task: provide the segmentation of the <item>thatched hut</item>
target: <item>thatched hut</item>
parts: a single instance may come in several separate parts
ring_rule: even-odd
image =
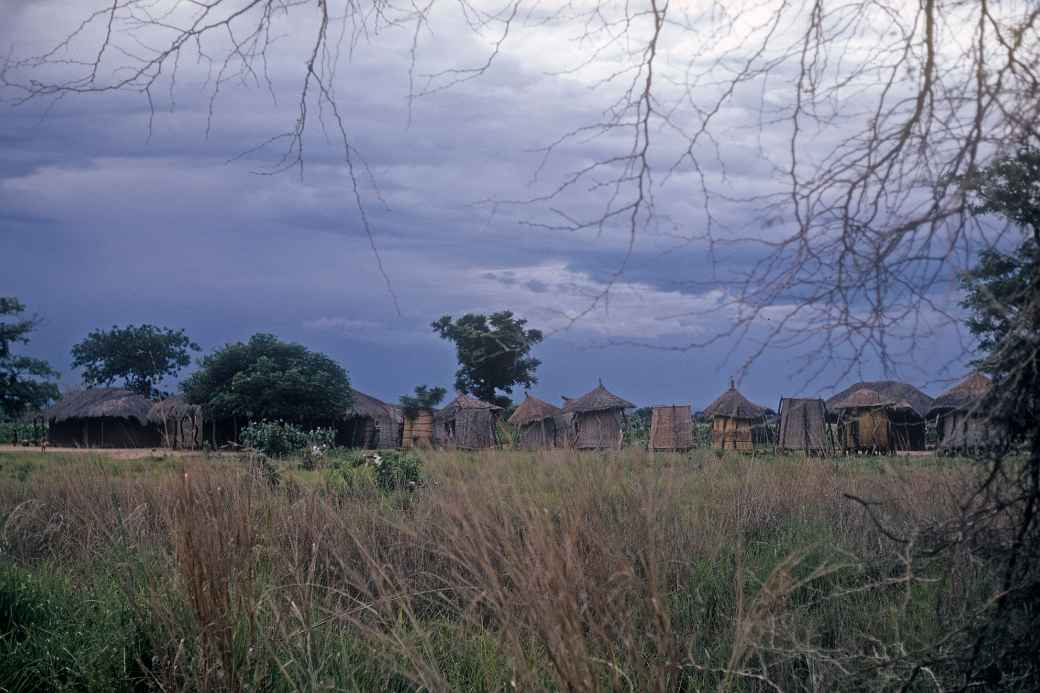
[[[455,399],[443,408],[433,414],[433,440],[435,444],[464,449],[477,449],[493,447],[497,444],[497,433],[496,429],[497,419],[502,408],[469,396],[464,393],[458,393]]]
[[[827,410],[824,400],[817,398],[794,398],[782,397],[779,406],[779,427],[777,439],[777,448],[782,451],[798,451],[807,454],[829,454],[833,452],[834,447],[827,421]]]
[[[57,404],[44,413],[49,425],[48,441],[51,445],[67,447],[105,447],[109,448],[158,447],[162,445],[159,427],[148,417],[154,402],[143,396],[124,389],[106,388],[93,388],[66,393]]]
[[[876,392],[884,399],[891,402],[907,402],[919,416],[924,417],[932,405],[933,399],[922,391],[910,384],[891,380],[884,380],[880,381],[866,381],[857,383],[827,399],[826,404],[833,421],[836,413],[835,405],[846,400],[860,390],[868,390]]]
[[[570,415],[568,438],[577,449],[620,449],[623,441],[625,418],[625,410],[635,408],[633,404],[609,392],[601,382],[595,389],[577,399],[567,400],[562,410],[564,415]]]
[[[731,379],[729,389],[703,410],[704,415],[711,420],[711,429],[712,447],[719,449],[732,449],[746,451],[752,451],[757,446],[771,443],[767,422],[768,409],[751,402],[736,389],[735,382]]]
[[[159,429],[162,446],[173,449],[198,449],[202,446],[204,427],[202,408],[197,405],[190,405],[183,396],[172,396],[154,403],[149,412],[148,420]]]
[[[927,414],[927,420],[935,420],[939,439],[938,450],[946,452],[952,452],[984,448],[999,442],[1001,426],[990,419],[988,413],[981,406],[992,385],[991,379],[980,373],[974,373],[936,398]]]
[[[652,409],[649,441],[648,445],[651,451],[669,451],[680,452],[694,448],[693,435],[693,423],[690,405],[672,405],[670,406],[656,406]]]
[[[387,449],[400,447],[402,440],[402,428],[404,416],[399,408],[352,388],[352,403],[341,420],[336,423],[336,442],[337,446],[371,449]]]
[[[557,424],[562,413],[560,409],[538,398],[526,394],[524,400],[516,409],[507,421],[519,429],[518,443],[521,448],[528,449],[550,448],[558,446],[557,435]]]
[[[925,449],[925,420],[909,401],[891,399],[872,389],[858,389],[844,399],[830,404],[830,410],[836,415],[838,446],[849,452],[882,452],[913,451]]]

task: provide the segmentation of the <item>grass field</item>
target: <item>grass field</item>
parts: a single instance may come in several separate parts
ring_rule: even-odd
[[[993,589],[992,569],[983,558],[927,550],[944,539],[934,528],[955,520],[978,471],[968,464],[931,458],[812,460],[696,453],[685,456],[489,452],[481,454],[424,453],[424,481],[414,490],[383,490],[372,470],[334,456],[323,469],[301,470],[295,462],[261,465],[237,458],[171,457],[119,460],[96,455],[0,451],[0,690],[469,691],[881,690],[898,687],[926,652],[962,648],[957,629],[985,610]],[[937,690],[957,677],[940,656],[907,690]]]

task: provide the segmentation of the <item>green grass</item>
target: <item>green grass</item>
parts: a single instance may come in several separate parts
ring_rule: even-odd
[[[948,637],[968,609],[992,595],[992,576],[986,563],[914,555],[908,573],[901,544],[890,539],[850,496],[885,500],[885,527],[904,534],[954,516],[976,470],[960,461],[912,458],[827,460],[722,455],[556,453],[424,453],[423,482],[414,490],[386,490],[353,453],[335,453],[321,470],[305,470],[292,460],[278,463],[275,475],[252,475],[245,460],[196,458],[125,459],[32,452],[0,453],[0,690],[325,690],[373,691],[450,690],[769,690],[764,678],[785,690],[896,690],[914,654],[942,640],[949,649],[963,644]],[[938,681],[955,681],[957,670],[937,664],[932,670]]]

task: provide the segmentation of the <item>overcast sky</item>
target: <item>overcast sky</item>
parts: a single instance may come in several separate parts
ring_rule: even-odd
[[[693,172],[680,169],[666,182],[654,180],[657,223],[641,229],[630,257],[605,301],[595,302],[625,258],[629,235],[619,223],[581,233],[547,230],[529,223],[554,219],[557,207],[595,215],[607,193],[584,186],[559,200],[525,205],[488,205],[487,201],[537,198],[587,162],[624,153],[632,140],[614,135],[569,144],[543,163],[541,148],[580,126],[599,121],[621,87],[598,82],[619,64],[610,54],[568,73],[586,55],[565,24],[517,28],[484,76],[409,100],[411,28],[387,29],[340,60],[335,87],[349,139],[372,173],[360,177],[362,199],[390,287],[378,270],[334,128],[324,135],[316,119],[305,139],[305,168],[261,176],[281,152],[277,147],[235,158],[293,125],[310,27],[293,14],[267,57],[273,90],[232,81],[221,86],[207,137],[209,102],[204,66],[185,57],[173,90],[165,81],[153,96],[154,119],[142,94],[110,92],[16,105],[17,89],[4,89],[0,125],[0,293],[16,295],[44,320],[25,352],[45,357],[63,372],[62,385],[75,386],[80,377],[68,367],[70,347],[93,328],[147,322],[185,329],[206,351],[263,330],[325,352],[345,364],[356,387],[392,402],[421,382],[451,387],[455,365],[452,347],[433,336],[428,324],[443,314],[510,309],[551,334],[534,354],[543,361],[535,394],[553,402],[583,393],[601,378],[609,389],[637,403],[690,403],[699,409],[716,397],[756,345],[755,338],[682,351],[670,349],[703,339],[731,319],[711,278],[750,261],[743,248],[721,249],[713,259],[696,236],[705,222]],[[0,46],[3,55],[26,56],[47,50],[98,3],[76,0],[7,1]],[[494,25],[482,36],[462,24],[453,8],[421,31],[416,74],[483,63],[496,36]],[[768,156],[774,137],[749,125],[758,118],[751,108],[730,114],[729,140],[719,143],[731,187],[744,194],[774,186]],[[804,353],[771,348],[755,362],[740,385],[745,395],[773,407],[781,394],[822,393],[844,382],[835,368],[806,386]],[[943,380],[959,376],[960,345],[945,331],[934,337],[928,361],[907,364],[899,375],[935,394]],[[732,232],[751,236],[770,232],[737,205],[717,210]],[[97,36],[95,25],[66,54],[82,59]],[[879,364],[867,361],[845,380],[883,377]],[[668,45],[670,65],[680,65],[687,47],[679,35]],[[45,68],[39,75],[62,75],[61,69]]]

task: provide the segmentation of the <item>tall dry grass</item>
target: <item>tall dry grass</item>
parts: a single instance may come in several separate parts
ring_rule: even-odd
[[[984,560],[951,560],[948,553],[929,554],[928,546],[943,540],[933,528],[954,524],[973,481],[971,467],[948,464],[843,462],[703,456],[649,458],[640,452],[600,455],[557,451],[540,453],[427,454],[427,483],[417,491],[382,494],[373,486],[287,480],[273,487],[236,462],[193,460],[168,470],[120,476],[103,462],[43,466],[23,480],[0,476],[0,548],[5,561],[26,570],[60,572],[88,592],[101,576],[117,581],[141,628],[141,682],[166,690],[761,690],[815,690],[895,688],[927,659],[925,679],[941,686],[957,677],[950,653],[960,645],[956,629],[985,608],[991,592],[990,568]]]

